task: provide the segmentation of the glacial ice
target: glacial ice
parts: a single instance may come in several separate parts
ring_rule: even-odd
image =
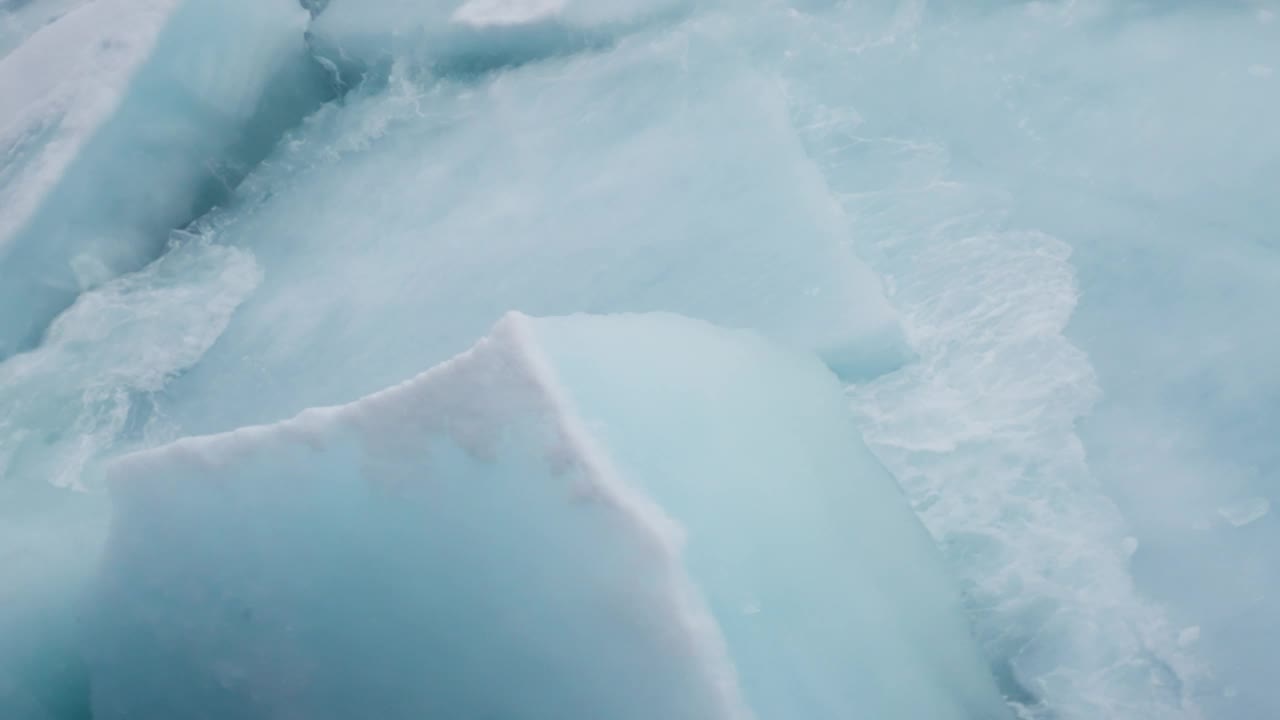
[[[10,0],[6,3],[0,3],[0,59],[20,45],[32,34],[87,0],[24,0],[20,2],[16,0]]]
[[[93,608],[88,652],[95,718],[424,717],[831,720],[853,717],[955,720],[1006,717],[1007,712],[974,646],[935,550],[890,477],[860,443],[831,373],[812,357],[778,349],[751,333],[728,331],[674,315],[578,316],[538,320],[512,313],[471,350],[411,380],[348,405],[307,410],[290,421],[179,441],[122,458],[109,471],[115,514]]]
[[[691,27],[677,32],[635,37],[607,53],[555,59],[483,77],[425,82],[406,70],[383,87],[359,90],[315,115],[242,185],[231,202],[192,229],[210,240],[252,251],[270,280],[249,300],[205,360],[172,386],[165,408],[189,432],[213,432],[280,419],[310,406],[348,402],[457,354],[507,309],[545,315],[575,312],[672,311],[730,326],[755,328],[782,342],[817,351],[846,378],[868,377],[900,365],[909,354],[880,280],[853,252],[842,213],[791,130],[785,95],[771,79],[742,67],[737,51],[709,28]],[[256,401],[244,404],[227,386],[253,393]],[[359,367],[360,373],[333,373],[329,364]]]
[[[906,488],[963,578],[988,637],[1041,706],[1035,717],[1260,719],[1280,716],[1280,695],[1270,677],[1280,643],[1280,564],[1274,559],[1280,530],[1273,513],[1237,528],[1218,509],[1277,496],[1280,459],[1274,439],[1280,424],[1280,336],[1270,330],[1280,299],[1280,206],[1272,199],[1280,181],[1280,92],[1252,66],[1280,66],[1280,26],[1275,2],[1227,4],[1090,2],[917,5],[856,4],[797,20],[797,41],[777,41],[778,52],[793,51],[795,94],[817,109],[804,115],[814,150],[862,237],[877,248],[875,268],[887,277],[922,361],[904,375],[858,389],[868,441]],[[1198,643],[1179,646],[1180,628],[1201,627]]]
[[[0,364],[0,556],[0,719],[33,720],[81,718],[86,679],[80,658],[80,604],[106,535],[108,506],[101,495],[87,491],[100,486],[98,463],[103,457],[139,443],[154,443],[167,437],[155,423],[147,423],[154,405],[149,399],[177,373],[195,363],[225,328],[235,307],[256,287],[262,276],[252,258],[235,249],[185,241],[140,273],[123,276],[85,294],[53,323],[41,347]]]
[[[269,150],[281,132],[324,98],[323,78],[307,59],[302,35],[308,15],[292,0],[96,0],[75,6],[38,28],[0,62],[0,229],[0,359],[35,345],[50,321],[82,292],[122,273],[138,269],[161,253],[170,230],[190,221],[213,205]]]
[[[1280,694],[1272,678],[1280,642],[1280,519],[1272,510],[1280,487],[1280,336],[1271,330],[1279,300],[1280,6],[1273,0],[1220,3],[1029,0],[994,2],[783,0],[331,0],[225,0],[0,0],[0,270],[0,718],[81,720],[89,714],[80,604],[108,529],[101,466],[119,453],[291,416],[310,406],[353,402],[461,352],[507,309],[540,314],[665,310],[759,331],[777,343],[818,352],[843,380],[863,438],[905,492],[960,584],[964,611],[1001,691],[1024,720],[1265,720],[1280,716]],[[287,688],[301,662],[262,654],[253,663],[218,663],[218,679],[235,684],[249,666],[273,689]],[[741,601],[744,617],[768,614],[768,602]],[[608,437],[612,462],[622,465],[627,443]],[[701,578],[692,542],[682,567]]]
[[[393,62],[410,63],[446,72],[474,72],[609,45],[625,35],[685,15],[693,4],[690,0],[440,0],[376,0],[369,2],[339,0],[331,3],[310,29],[319,57],[347,76],[384,72]]]

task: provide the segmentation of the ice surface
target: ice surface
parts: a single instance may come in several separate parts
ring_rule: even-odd
[[[0,569],[0,719],[29,720],[82,718],[85,676],[79,660],[79,598],[105,538],[107,509],[103,497],[85,492],[97,486],[95,460],[120,449],[165,437],[164,423],[151,416],[150,394],[159,391],[170,377],[194,363],[222,331],[236,306],[261,280],[255,262],[241,251],[186,241],[144,271],[114,280],[84,295],[52,325],[41,348],[0,362]],[[156,438],[142,438],[143,426]]]
[[[322,99],[321,77],[306,56],[302,35],[307,15],[293,0],[96,0],[78,5],[36,31],[0,61],[0,239],[0,359],[33,345],[54,315],[68,306],[79,292],[126,271],[136,270],[160,253],[170,230],[187,222],[216,202],[269,148],[281,131]]]
[[[26,324],[30,350],[0,365],[0,718],[83,717],[84,668],[77,665],[74,601],[104,535],[102,501],[92,495],[102,457],[189,434],[278,421],[312,405],[351,402],[458,353],[505,311],[668,310],[762,331],[781,343],[817,350],[845,379],[863,433],[940,544],[1001,690],[1031,720],[1267,720],[1279,716],[1280,564],[1276,562],[1280,343],[1272,330],[1279,289],[1280,8],[1274,0],[1222,3],[1023,0],[980,2],[769,0],[662,2],[305,0],[301,5],[194,0],[0,0],[0,222],[28,255],[0,260],[0,329]],[[327,5],[305,40],[323,74],[257,73],[278,46],[302,58],[304,21]],[[176,168],[225,143],[243,121],[247,145],[219,152],[205,184],[174,182]],[[268,148],[332,84],[344,95]],[[185,52],[196,70],[136,92]],[[742,618],[768,616],[773,603],[753,596],[736,602]],[[874,381],[905,358],[899,319],[920,361]],[[227,40],[235,15],[263,19]],[[246,121],[237,97],[264,97]]]
[[[117,460],[110,473],[116,512],[95,608],[90,657],[95,717],[253,718],[448,717],[672,719],[998,718],[1006,712],[960,616],[936,552],[888,475],[862,446],[844,410],[838,381],[814,359],[775,348],[755,336],[665,314],[536,320],[510,314],[474,349],[401,385],[345,406],[309,410],[290,421],[177,443]]]
[[[235,308],[256,288],[262,276],[254,260],[242,251],[188,239],[173,246],[165,256],[142,271],[119,278],[84,294],[52,324],[41,347],[0,364],[0,475],[10,479],[9,488],[30,481],[62,487],[84,489],[94,483],[81,475],[88,463],[116,445],[131,425],[137,431],[148,417],[146,395],[160,391],[171,377],[195,364],[226,327]]]
[[[731,326],[756,328],[783,342],[818,351],[847,377],[866,377],[896,366],[907,356],[895,313],[885,299],[881,282],[854,254],[841,211],[792,132],[784,96],[775,81],[749,70],[711,29],[693,27],[655,37],[639,36],[609,52],[556,59],[484,77],[431,82],[405,74],[314,115],[240,190],[225,212],[213,213],[197,229],[212,241],[252,250],[269,278],[204,361],[173,386],[167,410],[189,431],[206,432],[280,419],[309,406],[351,401],[458,353],[508,308],[544,315],[580,311],[673,311]],[[332,367],[359,367],[359,373],[333,372]],[[254,395],[250,404],[228,386]]]
[[[905,377],[860,391],[856,403],[868,413],[868,439],[908,490],[959,570],[989,588],[999,629],[980,633],[1008,646],[1003,652],[1052,717],[1267,718],[1280,714],[1280,696],[1269,676],[1280,644],[1279,566],[1273,557],[1280,530],[1271,514],[1237,528],[1217,512],[1247,498],[1275,499],[1280,348],[1270,329],[1280,287],[1279,218],[1271,190],[1280,182],[1280,93],[1249,69],[1280,59],[1280,28],[1265,19],[1276,5],[1090,2],[957,5],[869,3],[795,19],[801,29],[770,51],[791,52],[789,80],[835,191],[846,198],[857,233],[882,251],[874,264],[893,285],[924,362]],[[1178,648],[1178,627],[1203,628],[1195,647]],[[1077,624],[1079,631],[1043,632],[1045,622]],[[1120,552],[1128,536],[1138,542],[1130,559]],[[1061,558],[1080,558],[1074,576]],[[992,561],[1010,550],[1018,560]]]
[[[0,59],[18,46],[37,30],[60,17],[76,7],[92,0],[7,0],[0,4]]]
[[[338,0],[330,4],[311,29],[315,46],[322,57],[349,75],[384,72],[392,62],[406,62],[451,72],[473,72],[609,45],[628,34],[684,15],[694,3],[689,0],[428,0],[424,2],[412,0]]]

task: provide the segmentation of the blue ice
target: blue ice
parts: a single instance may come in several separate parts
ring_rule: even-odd
[[[572,706],[588,716],[839,717],[854,699],[872,716],[989,717],[996,693],[1020,720],[1261,720],[1280,716],[1272,674],[1280,646],[1278,497],[1280,218],[1280,7],[1274,0],[1204,3],[1043,0],[962,3],[895,0],[0,0],[0,718],[362,716],[431,707],[510,715]],[[363,408],[395,408],[403,421],[441,416],[403,400],[413,387],[520,426],[509,447],[454,441],[492,435],[488,422],[411,429]],[[537,411],[468,370],[476,359],[536,357],[541,386],[569,404]],[[602,496],[583,476],[582,458],[643,507],[644,524],[599,523]],[[620,697],[575,694],[569,675],[605,688],[628,663],[655,669]],[[525,561],[471,572],[446,538],[469,538],[468,560],[500,551]],[[519,494],[480,493],[461,479],[538,479]],[[495,583],[519,587],[539,603],[473,602]],[[471,653],[451,665],[414,633],[429,633]],[[546,441],[556,423],[574,425],[590,452]],[[414,558],[428,560],[459,592],[437,596]],[[476,513],[431,514],[424,487]],[[471,617],[509,617],[473,648]],[[435,685],[409,682],[404,658],[439,673]],[[464,395],[414,375],[434,366],[428,377],[465,376]],[[445,448],[428,458],[412,440],[426,434]]]
[[[935,549],[892,480],[859,441],[836,378],[812,356],[778,349],[751,333],[728,331],[674,315],[579,316],[538,320],[512,313],[474,348],[408,381],[345,406],[311,409],[286,422],[189,439],[119,459],[109,471],[115,510],[103,571],[92,597],[92,630],[88,647],[94,717],[269,718],[446,717],[674,719],[1003,718],[1009,715],[975,645]]]

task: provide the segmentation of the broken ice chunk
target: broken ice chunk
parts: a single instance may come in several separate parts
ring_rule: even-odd
[[[188,440],[120,459],[112,468],[115,522],[97,597],[94,642],[89,652],[97,720],[131,717],[241,718],[457,718],[661,720],[823,720],[975,720],[1008,716],[964,623],[935,550],[894,483],[859,440],[844,407],[839,381],[815,358],[776,348],[756,336],[666,314],[538,319],[512,314],[471,350],[405,383],[344,406],[310,410],[287,422]],[[768,612],[744,612],[743,597]]]

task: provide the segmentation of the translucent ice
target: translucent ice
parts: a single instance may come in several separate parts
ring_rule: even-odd
[[[0,61],[0,319],[0,359],[34,344],[55,314],[69,306],[79,292],[126,271],[137,270],[161,251],[171,229],[185,224],[220,198],[270,147],[279,133],[323,97],[323,87],[305,55],[302,35],[307,15],[293,0],[96,0],[78,5],[37,30]]]
[[[866,412],[868,439],[905,486],[961,573],[973,583],[975,607],[993,609],[989,636],[1042,706],[1043,717],[1266,719],[1280,715],[1280,699],[1271,672],[1280,642],[1280,564],[1274,560],[1280,527],[1273,512],[1237,528],[1219,509],[1242,521],[1278,497],[1280,472],[1280,336],[1270,330],[1280,299],[1280,206],[1273,199],[1280,177],[1280,92],[1254,66],[1280,67],[1280,30],[1273,3],[1138,3],[1080,0],[1073,2],[947,3],[811,3],[811,14],[782,13],[762,44],[785,71],[809,144],[860,236],[882,252],[867,255],[890,281],[923,361],[900,377],[859,389],[857,405]],[[1195,647],[1179,646],[1179,627],[1203,628]]]
[[[962,621],[935,551],[894,484],[856,438],[834,377],[812,358],[776,349],[755,336],[669,315],[529,319],[511,314],[472,350],[409,381],[346,406],[309,410],[286,422],[186,440],[118,460],[110,473],[116,508],[89,648],[95,717],[265,718],[287,713],[309,718],[380,717],[836,720],[850,718],[973,720],[1007,715]]]
[[[559,58],[482,77],[437,81],[405,71],[386,86],[365,87],[317,114],[241,187],[232,204],[204,219],[197,231],[214,241],[253,251],[268,277],[203,363],[173,386],[166,409],[190,431],[207,432],[280,419],[309,406],[350,401],[456,354],[507,309],[546,314],[580,311],[674,311],[732,326],[757,328],[782,342],[818,351],[846,377],[866,377],[896,366],[907,356],[896,316],[885,299],[881,282],[852,251],[843,215],[791,130],[784,94],[769,77],[753,72],[712,30],[695,27],[654,36],[640,35],[606,53]]]
[[[254,261],[241,251],[188,242],[174,245],[165,257],[141,272],[121,277],[85,294],[52,324],[41,347],[0,364],[0,718],[17,720],[82,719],[87,679],[80,662],[79,602],[105,536],[105,499],[89,491],[97,487],[95,460],[128,446],[165,438],[164,423],[153,422],[151,397],[175,374],[195,363],[222,331],[235,308],[262,278]]]
[[[0,718],[84,717],[87,675],[78,658],[75,603],[104,536],[104,500],[92,495],[104,457],[186,435],[279,421],[311,406],[352,402],[462,351],[508,308],[541,314],[665,310],[759,331],[780,344],[818,351],[845,381],[862,432],[940,545],[999,688],[1027,720],[1266,720],[1280,716],[1280,693],[1272,677],[1280,655],[1280,517],[1270,509],[1280,495],[1280,336],[1272,330],[1280,300],[1280,92],[1280,6],[1273,0],[1227,2],[814,0],[313,0],[248,3],[244,0],[0,0],[0,227],[0,336],[0,357],[0,607]],[[252,677],[274,692],[296,682],[285,659],[261,655]],[[741,618],[768,618],[777,601],[750,592],[732,602]],[[328,94],[341,95],[271,145],[281,131]],[[702,587],[697,545],[692,534],[684,566]],[[597,434],[621,467],[627,441]],[[235,687],[244,665],[222,664],[218,682]],[[729,641],[732,628],[707,591],[703,596]],[[678,505],[651,492],[678,521]]]
[[[389,62],[410,62],[438,70],[472,72],[610,44],[622,36],[661,21],[681,16],[693,3],[688,0],[433,0],[422,2],[411,0],[338,0],[330,4],[311,29],[315,46],[325,59],[348,74],[385,71]]]

